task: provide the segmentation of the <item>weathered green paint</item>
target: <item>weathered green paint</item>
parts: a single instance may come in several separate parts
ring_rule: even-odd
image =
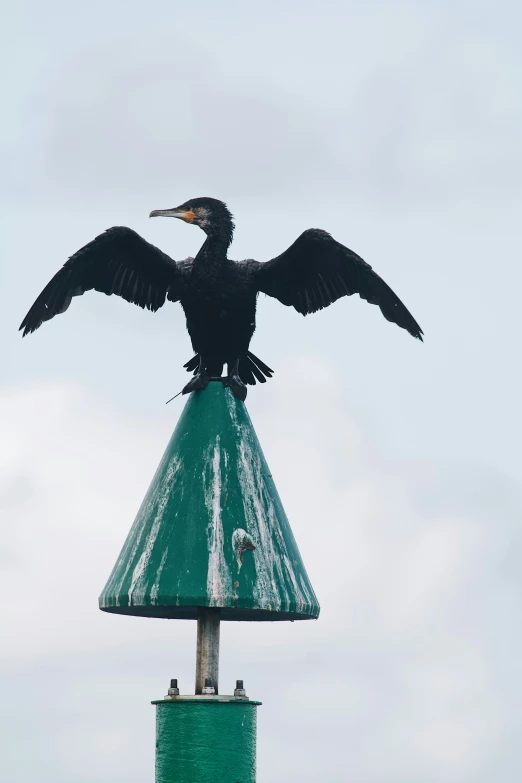
[[[156,706],[156,783],[247,783],[256,783],[256,710],[257,702],[184,699],[180,697],[174,700],[153,702]]]
[[[112,573],[99,599],[100,608],[105,611],[134,615],[176,618],[195,618],[198,606],[220,607],[222,620],[287,620],[316,618],[319,614],[319,605],[307,575],[272,477],[244,404],[219,382],[211,382],[205,390],[191,394]]]

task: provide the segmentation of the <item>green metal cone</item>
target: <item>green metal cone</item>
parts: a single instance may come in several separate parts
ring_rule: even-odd
[[[319,605],[307,575],[289,524],[245,406],[219,382],[211,382],[206,389],[190,396],[111,575],[99,599],[100,608],[105,611],[133,615],[174,618],[196,618],[197,606],[220,607],[223,620],[289,620],[318,618]]]

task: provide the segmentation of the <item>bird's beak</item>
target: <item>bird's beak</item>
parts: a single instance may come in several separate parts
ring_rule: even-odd
[[[155,210],[151,211],[149,217],[160,216],[164,216],[177,218],[185,221],[191,223],[196,217],[195,213],[191,210],[185,210],[177,208],[171,208],[173,209],[159,210]]]

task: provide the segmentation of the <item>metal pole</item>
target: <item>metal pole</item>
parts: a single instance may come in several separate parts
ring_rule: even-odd
[[[198,607],[197,616],[197,643],[195,695],[218,693],[219,665],[220,619],[220,609],[204,607]]]

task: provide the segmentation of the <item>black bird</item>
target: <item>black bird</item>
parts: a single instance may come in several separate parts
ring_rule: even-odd
[[[67,309],[73,297],[93,289],[109,295],[116,294],[141,307],[156,311],[165,301],[180,302],[186,316],[187,327],[196,355],[184,366],[195,375],[184,388],[183,393],[205,388],[211,377],[220,376],[225,362],[228,366],[228,376],[223,380],[242,401],[246,396],[246,385],[265,381],[274,372],[248,350],[255,327],[256,301],[260,291],[305,315],[318,311],[345,295],[357,293],[368,302],[378,305],[385,318],[405,329],[415,338],[422,340],[422,330],[398,297],[361,257],[336,241],[325,230],[308,229],[283,253],[264,264],[250,259],[238,262],[228,259],[227,251],[232,239],[234,225],[231,213],[223,202],[212,198],[197,198],[171,209],[151,211],[150,216],[176,217],[201,228],[206,233],[206,240],[195,257],[176,262],[128,227],[112,227],[71,256],[38,297],[20,326],[24,336],[38,329],[42,323]]]

